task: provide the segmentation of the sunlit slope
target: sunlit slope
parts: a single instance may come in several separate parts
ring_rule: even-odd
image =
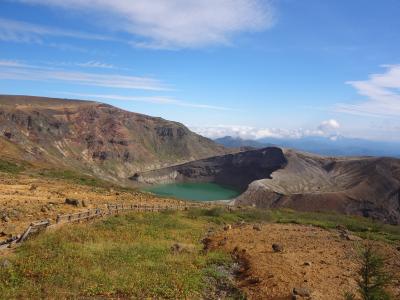
[[[70,168],[91,173],[112,180],[120,180],[132,175],[139,170],[146,170],[216,155],[226,153],[223,147],[206,138],[200,136],[192,132],[182,124],[140,114],[125,111],[112,106],[95,102],[21,96],[0,96],[0,134],[9,149],[13,147],[18,150],[16,156],[25,158],[31,162],[37,161],[43,163]]]

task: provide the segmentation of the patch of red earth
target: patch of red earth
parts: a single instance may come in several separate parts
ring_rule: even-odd
[[[359,267],[358,259],[360,251],[367,241],[350,241],[341,238],[339,232],[335,230],[330,231],[310,226],[305,226],[290,224],[264,224],[255,229],[251,225],[235,226],[231,229],[218,232],[212,236],[208,246],[209,249],[222,249],[230,253],[240,262],[241,268],[238,275],[237,284],[246,294],[249,299],[260,299],[291,300],[293,288],[308,290],[311,294],[309,299],[318,300],[343,300],[345,292],[357,293],[357,271]],[[400,252],[393,246],[379,242],[373,242],[379,252],[387,258],[388,269],[392,274],[400,275]],[[395,299],[400,299],[400,288],[399,281],[395,281],[389,289]],[[275,252],[271,246],[276,243],[283,248],[283,252]]]

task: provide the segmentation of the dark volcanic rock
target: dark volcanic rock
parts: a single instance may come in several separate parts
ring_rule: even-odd
[[[65,198],[65,204],[71,205],[74,206],[81,206],[81,201],[76,199],[67,198],[66,200]]]
[[[279,244],[273,244],[272,247],[273,251],[276,252],[283,252],[283,246],[282,246]]]
[[[213,182],[234,187],[242,191],[246,189],[249,183],[262,178],[270,178],[271,173],[283,167],[287,162],[280,148],[271,147],[262,149],[236,153],[195,161],[180,165],[162,169],[136,174],[131,177],[132,180],[147,183],[197,182]]]

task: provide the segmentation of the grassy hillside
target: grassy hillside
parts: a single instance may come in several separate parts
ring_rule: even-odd
[[[191,219],[176,213],[165,213],[152,214],[148,213],[119,216],[100,221],[92,225],[78,225],[64,228],[44,235],[23,245],[13,257],[13,266],[0,274],[0,298],[50,298],[56,294],[65,297],[81,296],[86,297],[94,296],[146,298],[172,298],[199,297],[211,283],[223,276],[216,268],[217,265],[224,265],[231,261],[227,254],[216,252],[202,254],[200,241],[208,223],[202,219]],[[186,250],[178,254],[169,249],[178,241]]]
[[[9,257],[12,266],[0,272],[0,298],[48,298],[57,295],[64,297],[89,297],[93,296],[131,298],[198,298],[205,294],[212,295],[222,287],[230,293],[232,297],[241,298],[240,294],[231,284],[228,270],[232,262],[229,254],[217,251],[203,253],[200,241],[210,227],[218,228],[224,224],[232,224],[240,221],[312,224],[325,228],[333,228],[340,225],[353,230],[355,234],[394,243],[400,241],[400,228],[376,223],[364,218],[347,217],[334,214],[319,214],[301,213],[285,210],[274,211],[248,210],[229,212],[224,209],[216,208],[211,210],[203,209],[191,210],[187,212],[137,213],[111,217],[88,224],[81,224],[63,227],[57,230],[43,234],[25,244]],[[176,242],[183,246],[184,251],[177,253],[170,249]]]

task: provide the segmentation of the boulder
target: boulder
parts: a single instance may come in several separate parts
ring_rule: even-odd
[[[224,225],[224,230],[227,231],[231,230],[232,228],[233,227],[229,224],[228,223],[225,227]]]
[[[346,240],[353,241],[359,241],[364,240],[360,237],[355,235],[349,234],[346,236]]]
[[[283,252],[283,246],[282,246],[279,244],[274,243],[272,246],[272,248],[274,252]]]
[[[256,224],[254,226],[253,224],[253,229],[257,231],[261,231],[261,226]]]
[[[295,287],[294,289],[293,287],[293,292],[291,293],[295,296],[308,297],[310,297],[311,293],[310,289],[306,287]]]
[[[352,241],[361,241],[362,239],[362,238],[355,235],[351,234],[350,233],[346,231],[347,232],[341,232],[340,234],[340,238],[345,240]]]
[[[68,198],[65,199],[65,204],[66,204],[78,207],[79,206],[81,206],[81,201],[76,199]]]

